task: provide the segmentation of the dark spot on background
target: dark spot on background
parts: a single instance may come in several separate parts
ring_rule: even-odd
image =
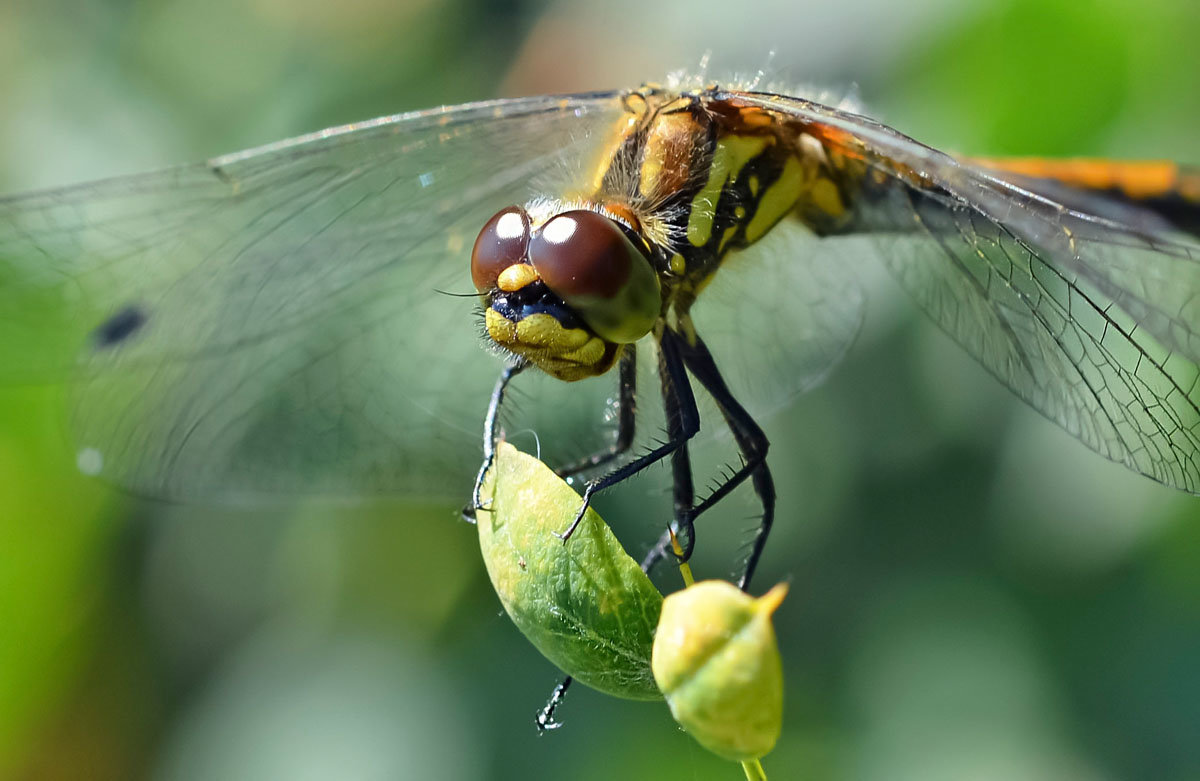
[[[133,305],[129,305],[119,311],[93,331],[93,340],[97,349],[106,349],[122,343],[128,340],[146,324],[148,318],[143,310]]]

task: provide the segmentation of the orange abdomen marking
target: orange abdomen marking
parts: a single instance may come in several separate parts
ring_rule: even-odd
[[[1023,176],[1056,181],[1068,186],[1084,190],[1118,192],[1133,201],[1162,198],[1176,195],[1190,202],[1200,204],[1200,169],[1176,164],[1168,161],[1121,161],[1089,158],[1067,159],[1021,158],[968,158],[969,162],[1000,172],[1009,172]]]

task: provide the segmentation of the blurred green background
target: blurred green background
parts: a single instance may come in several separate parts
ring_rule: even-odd
[[[614,701],[577,687],[563,713],[564,729],[539,739],[531,721],[557,676],[504,618],[479,560],[474,529],[456,520],[456,506],[415,507],[393,498],[348,507],[234,511],[137,501],[74,473],[60,387],[0,387],[0,777],[33,779],[738,778],[741,770],[708,755],[676,729],[662,705]],[[764,764],[774,779],[1161,779],[1200,778],[1200,503],[1106,462],[1018,403],[883,281],[874,286],[865,334],[831,380],[768,422],[782,512],[759,574],[760,587],[791,577],[792,594],[778,615],[787,679],[785,736]],[[689,2],[425,2],[281,0],[7,0],[0,12],[0,191],[12,192],[191,161],[347,121],[414,108],[505,95],[631,86],[711,57],[710,74],[765,70],[774,79],[856,91],[874,114],[923,141],[965,153],[1167,157],[1200,164],[1200,6],[1193,0],[993,0]],[[725,575],[745,516],[726,535],[701,533],[698,575]]]

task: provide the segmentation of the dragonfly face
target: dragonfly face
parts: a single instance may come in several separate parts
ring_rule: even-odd
[[[476,241],[471,258],[472,278],[484,299],[486,330],[494,342],[559,379],[573,381],[604,373],[613,366],[623,345],[638,341],[648,333],[660,314],[662,301],[658,277],[651,265],[649,248],[630,224],[613,215],[587,209],[560,210],[535,224],[526,208],[510,207],[496,214],[485,226]]]

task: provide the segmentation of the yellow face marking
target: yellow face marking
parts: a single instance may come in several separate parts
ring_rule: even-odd
[[[519,344],[530,348],[552,350],[563,353],[578,349],[586,344],[592,337],[583,329],[565,329],[559,321],[549,314],[540,313],[525,317],[516,324],[516,336]]]
[[[782,217],[795,206],[804,189],[805,179],[801,163],[794,157],[789,157],[786,161],[779,178],[766,189],[759,200],[755,215],[746,227],[744,237],[749,244],[755,242]]]
[[[485,312],[485,327],[490,337],[498,344],[509,347],[516,343],[517,337],[516,324],[490,307]]]
[[[532,265],[525,263],[516,263],[506,268],[497,276],[497,287],[504,292],[515,292],[536,281],[540,278]]]
[[[604,373],[612,366],[619,349],[609,353],[608,346],[603,340],[577,328],[564,328],[553,316],[544,313],[532,315],[517,322],[510,321],[490,307],[485,313],[485,324],[489,335],[498,344],[527,359],[552,376],[567,381],[573,381]]]
[[[589,368],[594,367],[602,360],[605,350],[604,342],[598,338],[591,337],[577,349],[557,356],[557,360]]]
[[[760,185],[760,181],[758,177],[752,174],[748,180],[749,191],[752,197],[757,197]]]
[[[711,237],[714,210],[718,199],[727,182],[734,182],[745,165],[764,151],[770,138],[763,136],[740,136],[732,135],[719,140],[710,166],[708,181],[692,201],[687,231],[689,243],[698,247],[706,245]]]
[[[621,354],[619,349],[609,354],[605,353],[606,348],[603,342],[594,338],[589,344],[579,350],[558,357],[540,356],[528,356],[543,371],[560,380],[571,382],[603,374],[615,364],[615,359]]]

